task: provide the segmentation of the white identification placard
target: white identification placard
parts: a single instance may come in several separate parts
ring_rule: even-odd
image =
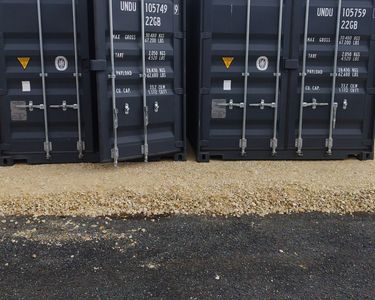
[[[225,91],[230,91],[231,89],[231,80],[224,80],[223,85],[224,92]]]
[[[30,81],[22,81],[22,92],[31,92],[31,86]]]

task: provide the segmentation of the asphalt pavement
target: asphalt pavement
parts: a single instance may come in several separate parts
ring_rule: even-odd
[[[314,213],[309,214],[233,217],[223,218],[192,216],[165,216],[153,219],[120,217],[114,218],[9,217],[0,219],[0,299],[228,299],[375,299],[375,215],[366,214],[351,216],[329,215]]]

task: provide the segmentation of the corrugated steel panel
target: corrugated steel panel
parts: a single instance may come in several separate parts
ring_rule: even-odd
[[[189,59],[195,63],[190,65],[190,116],[194,115],[197,119],[191,119],[190,134],[199,161],[208,161],[212,156],[227,159],[339,159],[351,156],[367,159],[373,157],[374,117],[374,45],[373,36],[374,28],[374,1],[334,0],[330,1],[314,0],[303,1],[299,0],[206,0],[190,2],[189,46]]]
[[[103,66],[97,70],[97,90],[99,106],[99,135],[101,160],[118,162],[123,160],[142,159],[146,161],[150,158],[167,157],[173,157],[179,160],[184,160],[186,150],[185,125],[185,15],[184,1],[180,0],[140,1],[94,0],[95,15],[96,57],[94,64]]]
[[[0,0],[0,85],[1,135],[0,164],[9,165],[16,161],[24,161],[30,163],[51,163],[89,161],[95,161],[95,144],[93,134],[93,118],[89,63],[89,41],[88,30],[89,22],[87,1],[57,0]]]

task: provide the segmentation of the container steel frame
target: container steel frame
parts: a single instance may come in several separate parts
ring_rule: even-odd
[[[352,156],[362,160],[372,159],[374,155],[373,136],[375,132],[374,118],[369,112],[361,120],[358,112],[354,111],[356,124],[364,126],[359,134],[347,132],[340,126],[340,131],[335,132],[339,108],[343,110],[343,121],[348,120],[349,101],[343,94],[338,95],[337,85],[339,64],[341,25],[343,17],[343,0],[336,0],[331,21],[335,23],[335,30],[326,34],[332,34],[331,43],[329,47],[333,48],[328,92],[324,92],[329,99],[321,101],[315,96],[308,100],[305,91],[308,67],[307,56],[309,49],[308,37],[311,31],[310,26],[312,9],[311,0],[298,1],[292,0],[279,0],[278,7],[277,55],[274,76],[276,76],[274,101],[269,103],[261,95],[259,102],[255,99],[255,103],[248,103],[248,85],[257,74],[249,74],[249,55],[254,56],[251,49],[253,27],[252,0],[237,5],[235,13],[239,14],[239,7],[243,11],[241,15],[245,17],[245,43],[244,47],[245,53],[240,59],[245,61],[243,77],[243,102],[219,98],[221,102],[211,102],[211,89],[215,88],[212,93],[217,97],[226,97],[216,93],[217,81],[222,79],[224,72],[217,68],[216,62],[210,61],[215,57],[222,55],[223,42],[221,37],[214,41],[217,34],[227,34],[232,30],[212,28],[216,21],[208,11],[214,8],[226,14],[225,7],[233,13],[233,6],[225,2],[209,1],[202,2],[195,0],[189,9],[192,15],[199,11],[199,25],[190,24],[190,29],[195,32],[190,36],[191,44],[188,48],[197,48],[191,51],[190,59],[200,59],[199,68],[191,67],[190,72],[199,72],[199,78],[190,77],[195,82],[191,86],[191,114],[197,114],[196,124],[190,124],[190,136],[197,153],[197,161],[207,162],[212,158],[228,160],[276,160],[280,159],[295,160],[331,160],[344,159]],[[267,134],[259,133],[269,131],[263,127],[250,127],[250,121],[248,107],[257,107],[262,110],[274,108],[272,135],[270,142],[272,153],[268,152],[263,144]],[[230,127],[219,120],[212,120],[209,110],[216,108],[243,109],[241,118],[235,113],[231,113],[229,120],[242,123],[240,142],[240,151],[236,151],[236,137],[238,133],[230,135],[231,131],[238,132],[232,123]],[[360,96],[366,109],[375,109],[367,100],[374,95],[372,83],[375,73],[372,67],[375,58],[370,54],[366,62],[369,66],[366,94]],[[318,119],[324,118],[310,134],[307,128],[308,117],[315,121],[314,113],[306,112],[308,108],[317,113]],[[241,34],[240,25],[242,21],[233,23],[237,42],[237,35]],[[372,52],[375,44],[369,36],[370,42],[367,50]],[[239,67],[238,63],[229,75],[233,78]],[[371,22],[373,31],[375,28],[374,22],[368,16],[363,22]],[[320,107],[325,107],[324,116],[319,116]],[[217,48],[212,49],[215,42],[222,43]],[[294,28],[292,22],[297,22],[300,29]],[[353,135],[353,143],[345,139]],[[371,4],[365,4],[369,13]],[[272,7],[273,13],[277,4],[273,3]],[[256,131],[253,142],[252,130]],[[211,141],[211,129],[214,135]],[[258,119],[254,117],[254,125]],[[371,34],[366,30],[366,35]],[[254,144],[258,140],[260,144]]]

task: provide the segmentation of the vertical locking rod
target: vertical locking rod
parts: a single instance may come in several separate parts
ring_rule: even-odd
[[[276,150],[278,146],[278,137],[277,133],[278,121],[278,113],[279,95],[281,72],[280,68],[281,62],[282,39],[282,33],[283,27],[282,29],[283,21],[283,1],[285,0],[280,0],[279,18],[278,37],[278,46],[277,61],[276,72],[275,76],[276,76],[275,99],[274,121],[273,130],[273,137],[271,141],[272,153],[274,155],[276,155]]]
[[[251,7],[251,0],[248,0],[247,6],[247,10],[246,33],[246,45],[245,61],[244,84],[244,99],[243,103],[244,105],[243,112],[242,135],[242,139],[241,137],[240,144],[241,152],[242,156],[245,156],[246,152],[247,144],[246,132],[247,124],[247,100],[248,88],[249,66],[249,45],[250,41]]]
[[[118,165],[119,154],[118,143],[118,113],[116,99],[116,83],[115,62],[114,45],[113,10],[113,0],[109,0],[109,10],[110,40],[111,62],[111,72],[110,76],[112,85],[112,102],[113,124],[113,133],[114,143],[112,151],[112,157],[116,168]]]
[[[305,95],[305,81],[306,77],[307,51],[308,34],[309,24],[310,1],[311,0],[306,0],[305,19],[304,32],[303,55],[303,62],[302,71],[301,78],[302,76],[301,83],[300,108],[299,113],[299,118],[298,137],[296,141],[297,153],[298,155],[302,156],[303,138],[302,140],[303,122],[304,103]]]
[[[79,153],[79,158],[81,159],[83,158],[84,144],[82,137],[81,115],[80,96],[80,82],[79,77],[78,56],[77,34],[76,5],[76,1],[72,0],[72,4],[73,24],[73,34],[74,44],[75,66],[75,72],[74,77],[75,75],[76,91],[77,112],[78,132],[78,136],[77,149]]]
[[[341,14],[342,4],[342,0],[338,0],[338,8],[337,17],[336,30],[334,60],[332,79],[332,84],[331,103],[329,132],[329,136],[327,140],[327,154],[332,156],[333,140],[333,131],[336,123],[335,110],[337,110],[337,104],[335,103],[336,89],[337,72],[338,60],[338,56],[340,32]]]
[[[40,74],[42,82],[43,103],[44,107],[43,114],[44,112],[44,125],[45,135],[44,150],[46,153],[46,159],[50,159],[51,157],[52,146],[50,141],[49,139],[48,116],[47,108],[46,85],[46,79],[45,79],[47,75],[45,72],[44,55],[43,34],[42,27],[42,19],[41,0],[37,0],[38,21],[39,39],[40,56],[41,62],[41,74]]]
[[[148,138],[148,124],[149,120],[148,115],[147,96],[146,77],[146,55],[145,50],[146,52],[145,45],[145,1],[141,0],[141,6],[142,4],[141,12],[141,16],[142,22],[141,26],[142,52],[142,74],[143,96],[143,102],[144,124],[144,143],[143,148],[144,162],[148,162],[149,151]]]

